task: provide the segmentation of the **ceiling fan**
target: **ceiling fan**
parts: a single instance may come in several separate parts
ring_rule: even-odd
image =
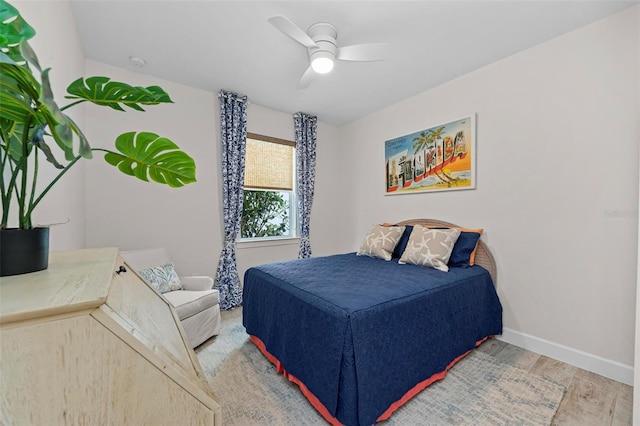
[[[337,47],[337,29],[331,24],[322,22],[311,25],[306,32],[284,16],[275,16],[267,20],[276,28],[307,48],[310,65],[300,78],[297,85],[300,90],[309,86],[317,74],[329,73],[333,68],[335,60],[356,61],[380,61],[386,58],[388,43],[368,43]]]

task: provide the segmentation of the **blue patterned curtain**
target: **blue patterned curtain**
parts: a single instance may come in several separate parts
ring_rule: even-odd
[[[246,109],[247,97],[240,97],[234,92],[221,91],[219,95],[220,105],[220,115],[222,171],[223,204],[224,224],[224,242],[217,270],[216,278],[214,287],[219,290],[220,302],[220,308],[227,310],[242,305],[242,296],[236,261],[236,240],[241,228],[244,180],[244,170],[246,143]]]
[[[316,153],[317,125],[317,117],[298,112],[294,115],[296,150],[296,162],[298,202],[298,220],[300,231],[300,239],[299,258],[307,258],[311,256],[311,248],[309,239],[310,227],[310,217],[312,204],[314,193],[315,175]]]

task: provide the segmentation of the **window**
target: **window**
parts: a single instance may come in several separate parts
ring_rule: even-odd
[[[294,182],[295,172],[295,142],[255,134],[247,133],[243,210],[241,225],[240,241],[282,238],[291,238],[296,236],[296,204]]]

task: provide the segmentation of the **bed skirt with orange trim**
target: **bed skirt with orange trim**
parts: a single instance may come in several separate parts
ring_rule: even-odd
[[[342,423],[330,414],[327,409],[306,386],[303,382],[291,374],[287,372],[279,360],[267,351],[264,343],[256,336],[250,335],[250,339],[270,362],[275,365],[277,373],[283,373],[284,377],[298,386],[303,394],[322,417],[334,426],[342,425]],[[377,422],[386,420],[397,410],[427,387],[435,382],[443,379],[451,368],[459,361],[469,354],[472,351],[468,351],[449,363],[444,371],[435,374],[425,380],[420,382],[408,391],[398,400],[392,404],[377,418]],[[489,336],[476,342],[476,347],[489,338]]]

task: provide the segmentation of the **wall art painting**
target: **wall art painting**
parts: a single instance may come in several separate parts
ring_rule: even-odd
[[[412,133],[385,141],[385,169],[386,175],[385,182],[387,195],[469,189],[475,189],[475,113],[462,118],[440,124]]]

